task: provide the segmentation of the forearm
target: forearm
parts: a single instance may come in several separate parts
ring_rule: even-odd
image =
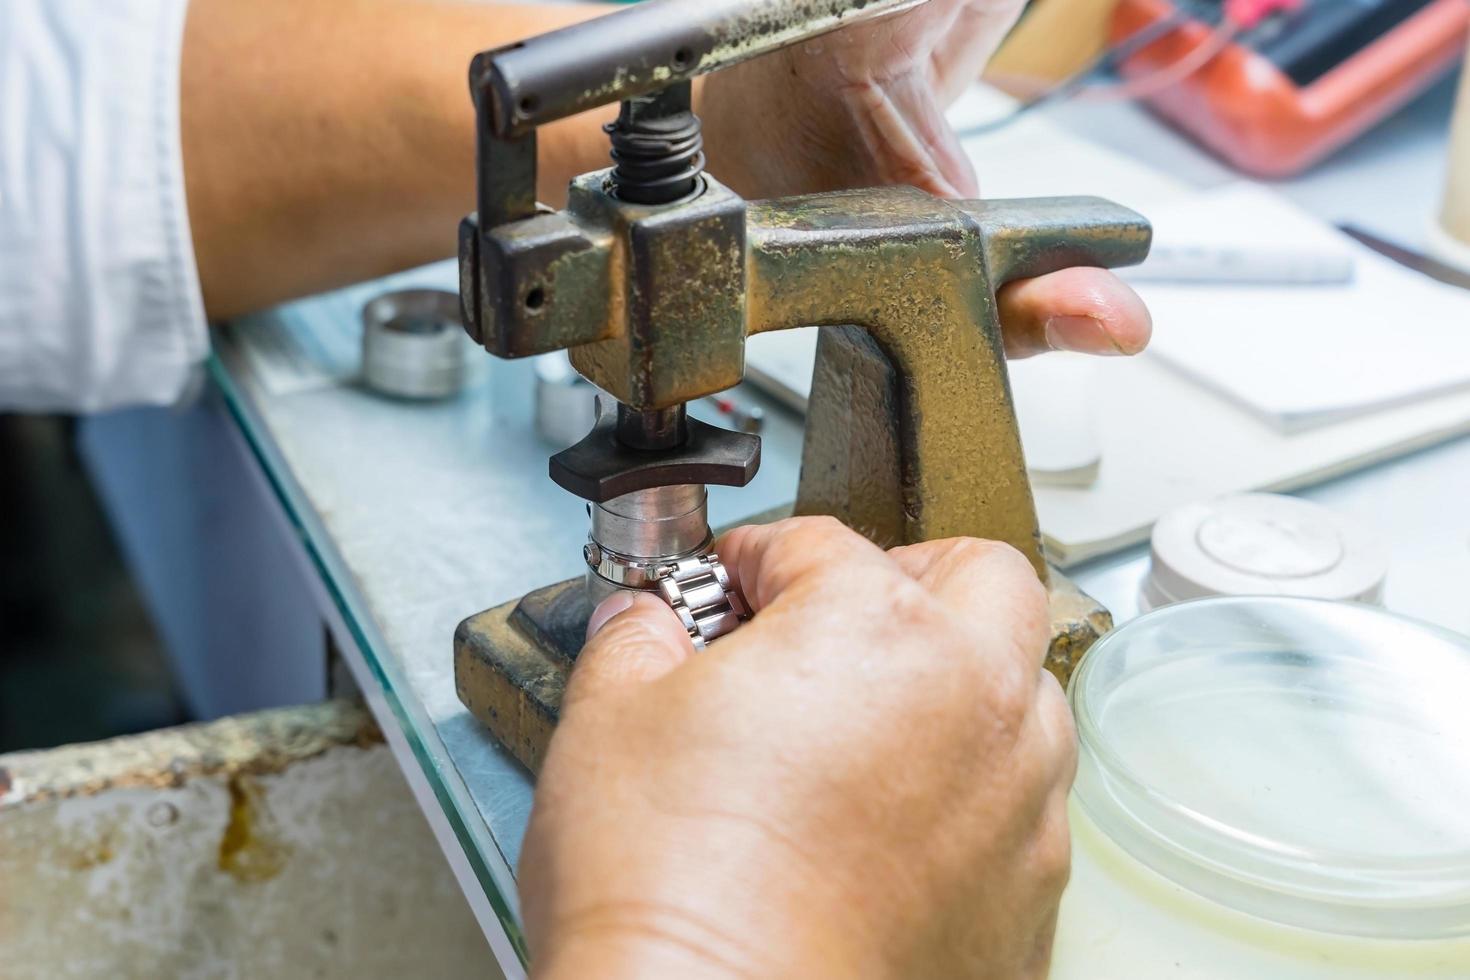
[[[409,267],[453,254],[457,221],[474,207],[474,121],[466,78],[473,54],[610,10],[606,5],[478,5],[425,0],[191,0],[182,59],[182,139],[192,236],[209,316],[225,317],[282,300]],[[607,164],[606,142],[598,127],[616,110],[608,109],[541,129],[539,196],[558,202],[571,175]]]

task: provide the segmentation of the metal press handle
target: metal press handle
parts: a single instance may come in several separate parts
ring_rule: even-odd
[[[648,0],[623,10],[476,56],[471,69],[471,86],[494,135],[502,139],[524,136],[541,125],[603,105],[648,94],[699,75],[725,68],[859,21],[875,18],[918,5],[928,0]]]

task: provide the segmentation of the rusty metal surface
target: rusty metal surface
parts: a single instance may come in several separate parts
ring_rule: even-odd
[[[573,212],[545,213],[483,229],[471,218],[461,227],[461,287],[467,333],[497,357],[521,357],[585,344],[615,335],[622,304],[610,305],[623,286],[612,268],[614,253],[611,228],[580,220]]]
[[[600,342],[571,348],[572,363],[578,371],[625,404],[641,410],[663,408],[723,390],[739,382],[744,371],[746,244],[745,201],[707,175],[701,178],[703,191],[693,199],[677,205],[647,206],[620,201],[604,192],[608,171],[582,176],[572,183],[569,213],[589,228],[606,229],[614,251],[612,264],[617,273],[604,302],[608,321]],[[543,316],[558,323],[574,314],[558,307],[556,294],[549,289]]]
[[[1142,260],[1149,244],[1148,225],[1138,214],[1089,197],[1003,202],[945,202],[910,188],[878,188],[749,204],[749,332],[813,325],[857,325],[870,332],[875,345],[853,345],[849,334],[822,340],[828,358],[844,345],[843,361],[886,358],[893,366],[897,397],[885,395],[896,437],[883,438],[870,431],[884,424],[871,407],[853,403],[835,373],[819,365],[809,405],[807,440],[821,447],[846,446],[872,454],[879,473],[892,469],[878,454],[896,444],[899,455],[899,499],[896,511],[889,486],[884,514],[866,513],[861,520],[892,544],[963,535],[1003,540],[1025,553],[1043,578],[1046,571],[1005,368],[994,290],[1011,279],[1071,265],[1115,266]],[[798,513],[832,512],[875,488],[863,465],[834,466],[804,466]],[[864,376],[877,380],[884,369],[874,366]],[[873,437],[872,442],[856,442],[854,432]]]
[[[109,789],[175,787],[194,777],[278,772],[291,764],[343,745],[366,747],[382,742],[382,737],[367,710],[353,702],[333,702],[279,709],[100,742],[0,755],[0,812],[10,805],[96,794]]]
[[[728,67],[865,18],[885,15],[917,4],[923,0],[647,0],[637,6],[477,56],[471,68],[470,83],[477,100],[486,106],[489,129],[502,136],[519,135],[540,125],[616,101],[650,93],[695,76]]]
[[[1113,617],[1100,602],[1081,590],[1060,571],[1052,566],[1047,583],[1052,630],[1052,637],[1044,665],[1065,688],[1081,659],[1093,643],[1112,628]]]
[[[1151,225],[1143,216],[1108,200],[1086,196],[956,201],[953,205],[973,220],[984,243],[986,271],[993,286],[1078,266],[1120,267],[1140,263],[1147,255],[1152,239]]]
[[[723,390],[743,376],[745,336],[766,330],[815,325],[858,325],[869,331],[902,378],[897,414],[905,489],[905,541],[970,533],[1007,541],[1041,562],[1010,401],[995,307],[994,290],[1012,279],[1080,264],[1112,266],[1140,261],[1149,246],[1148,224],[1132,211],[1090,197],[1001,202],[945,202],[909,188],[880,188],[748,204],[707,176],[698,198],[657,208],[620,201],[606,193],[607,171],[576,179],[568,209],[488,229],[477,242],[482,274],[469,279],[481,306],[475,338],[502,357],[569,349],[576,369],[621,402],[640,410],[661,409]]]
[[[808,405],[798,490],[792,512],[802,515],[830,514],[884,548],[903,543],[905,527],[898,427],[893,423],[899,416],[898,378],[891,361],[885,357],[870,334],[861,327],[825,327],[819,336]]]
[[[589,612],[581,577],[550,585],[464,620],[456,631],[454,643],[455,686],[461,703],[531,772],[538,772],[556,722],[568,675],[581,645]]]

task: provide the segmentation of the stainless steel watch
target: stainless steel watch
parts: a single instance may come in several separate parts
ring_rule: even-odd
[[[715,553],[697,555],[661,566],[654,575],[659,592],[679,617],[690,637],[696,650],[704,650],[709,642],[732,631],[750,616],[744,600],[732,586],[727,573]]]

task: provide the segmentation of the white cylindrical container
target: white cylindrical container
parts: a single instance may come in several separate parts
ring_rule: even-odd
[[[1027,469],[1034,485],[1086,487],[1095,483],[1101,466],[1102,448],[1096,397],[1096,359],[1082,354],[1060,352],[1041,357],[1014,361],[1007,365]]]
[[[1082,749],[1072,801],[1073,874],[1061,907],[1051,980],[1449,980],[1470,978],[1470,640],[1362,604],[1279,597],[1231,597],[1176,604],[1136,619],[1097,642],[1068,687]]]

